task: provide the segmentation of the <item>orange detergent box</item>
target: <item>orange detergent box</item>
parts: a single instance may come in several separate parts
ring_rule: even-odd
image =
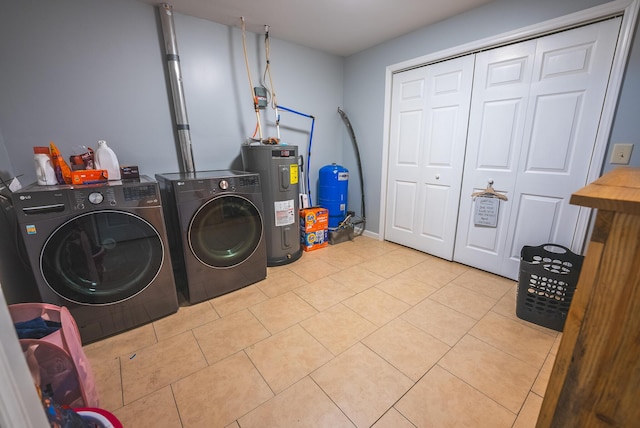
[[[108,170],[77,170],[75,171],[71,171],[71,176],[72,184],[77,185],[99,182],[108,181]]]
[[[313,207],[300,210],[300,240],[304,251],[311,251],[328,246],[328,210],[321,207]]]
[[[300,209],[300,227],[301,231],[306,232],[318,231],[328,229],[328,211],[326,208],[318,207],[310,207],[312,208]]]

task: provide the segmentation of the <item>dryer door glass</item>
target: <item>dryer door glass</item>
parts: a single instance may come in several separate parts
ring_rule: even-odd
[[[227,195],[213,199],[202,205],[192,218],[188,233],[189,245],[195,257],[201,262],[208,266],[218,268],[226,268],[236,266],[250,257],[258,247],[262,236],[262,221],[258,208],[246,198],[233,195]]]
[[[52,233],[43,247],[40,263],[43,277],[49,286],[62,297],[80,304],[107,304],[119,302],[134,296],[149,286],[158,273],[162,265],[164,252],[161,238],[155,228],[142,218],[131,213],[107,210],[90,213],[75,217],[62,225]]]

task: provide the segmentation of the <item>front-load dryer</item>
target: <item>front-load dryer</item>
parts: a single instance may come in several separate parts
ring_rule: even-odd
[[[14,203],[28,258],[34,273],[41,301],[68,307],[78,326],[84,344],[142,325],[177,311],[178,301],[168,245],[158,184],[150,178],[142,176],[139,181],[121,181],[79,186],[64,185],[56,186],[30,185],[16,192]]]
[[[232,170],[171,173],[155,175],[160,187],[168,230],[176,283],[190,303],[204,301],[241,288],[266,278],[267,264],[266,246],[264,237],[263,204],[260,178],[259,174]]]

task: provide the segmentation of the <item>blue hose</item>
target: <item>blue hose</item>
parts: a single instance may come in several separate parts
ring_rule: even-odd
[[[310,178],[310,163],[311,151],[315,121],[315,117],[314,116],[299,112],[289,108],[278,105],[277,104],[277,108],[283,110],[305,117],[313,119],[312,120],[308,149],[307,160],[306,179],[307,189],[307,193],[309,201],[310,206],[314,206],[313,205],[311,197]]]

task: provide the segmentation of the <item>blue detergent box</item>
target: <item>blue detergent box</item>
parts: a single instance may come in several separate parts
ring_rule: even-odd
[[[306,232],[301,230],[301,242],[304,251],[311,251],[328,246],[328,229],[323,229],[325,230],[321,230],[310,232]]]

